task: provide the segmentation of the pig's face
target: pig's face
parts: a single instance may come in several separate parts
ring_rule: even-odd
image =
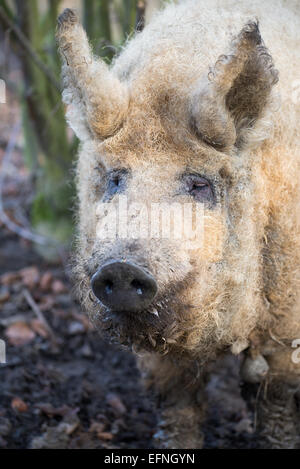
[[[89,303],[87,307],[110,334],[125,343],[148,349],[157,349],[163,352],[183,341],[188,332],[187,327],[193,327],[202,314],[204,332],[211,302],[219,285],[223,256],[223,246],[227,236],[227,209],[225,201],[230,179],[228,157],[198,140],[187,127],[180,135],[181,145],[174,134],[171,139],[162,127],[151,128],[151,134],[161,138],[154,144],[147,134],[147,122],[144,115],[136,116],[136,110],[118,134],[102,143],[89,143],[82,149],[78,172],[80,193],[80,255],[76,262],[83,275],[82,294]],[[127,233],[119,232],[104,233],[103,226],[112,228],[115,222],[114,213],[120,219],[126,217]],[[196,237],[190,231],[190,214],[193,215],[193,228],[198,230]],[[146,131],[137,123],[143,121]],[[109,219],[106,210],[113,214]],[[127,207],[124,214],[121,207]],[[167,224],[170,216],[169,231]],[[118,226],[118,231],[125,228]]]
[[[231,54],[220,59],[212,71],[194,69],[195,74],[191,73],[190,64],[177,69],[171,54],[162,55],[130,83],[120,80],[100,61],[95,60],[91,54],[85,34],[74,12],[67,10],[59,19],[58,36],[63,59],[64,100],[68,107],[67,118],[82,142],[78,167],[79,221],[78,249],[74,269],[82,302],[93,318],[110,336],[122,343],[132,345],[137,349],[155,350],[163,353],[188,351],[202,356],[216,348],[216,342],[233,343],[236,336],[246,336],[253,325],[256,308],[255,290],[257,249],[254,218],[255,194],[252,178],[255,162],[252,158],[253,148],[265,139],[273,86],[277,79],[277,74],[262,40],[256,23],[248,23],[233,43]],[[169,231],[163,231],[163,225],[168,222],[168,212],[172,213]],[[190,215],[197,212],[196,225],[190,226]],[[192,228],[199,230],[193,239]],[[160,219],[157,209],[163,211]]]

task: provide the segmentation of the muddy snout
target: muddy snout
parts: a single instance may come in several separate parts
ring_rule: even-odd
[[[147,273],[141,268],[131,263],[115,261],[101,267],[93,276],[91,282],[91,286],[94,294],[102,303],[113,311],[122,312],[137,312],[146,309],[155,297],[157,292],[157,284],[155,280],[151,275]]]

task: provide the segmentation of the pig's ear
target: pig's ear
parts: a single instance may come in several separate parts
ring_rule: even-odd
[[[232,44],[232,52],[219,58],[214,67],[209,73],[206,82],[198,87],[197,96],[193,96],[193,124],[198,134],[209,143],[220,149],[235,145],[239,148],[251,140],[251,134],[255,140],[253,129],[257,121],[264,116],[265,111],[271,102],[272,89],[278,80],[278,72],[274,67],[272,59],[262,40],[259,29],[258,22],[248,22]],[[266,138],[261,135],[261,139]]]
[[[67,9],[59,16],[56,34],[60,52],[62,57],[63,100],[67,107],[67,120],[81,141],[95,136],[101,139],[111,136],[120,128],[128,110],[128,90],[113,74],[102,60],[94,57],[91,51],[86,34],[81,25],[77,15],[72,9]]]

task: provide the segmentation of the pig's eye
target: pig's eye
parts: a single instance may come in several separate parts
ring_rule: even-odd
[[[108,200],[112,198],[116,194],[120,192],[124,191],[126,183],[127,171],[125,170],[115,170],[117,171],[112,171],[108,174],[107,179],[107,186],[105,195],[105,199]]]
[[[186,184],[187,190],[197,201],[202,202],[214,202],[214,193],[210,182],[206,179],[200,176],[194,175],[188,175],[186,178]]]
[[[112,191],[114,190],[118,190],[121,184],[121,179],[120,175],[114,175],[109,181],[109,187]]]

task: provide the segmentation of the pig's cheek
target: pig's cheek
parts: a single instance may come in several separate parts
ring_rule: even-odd
[[[190,252],[191,264],[201,266],[218,262],[222,260],[224,256],[224,248],[226,236],[226,229],[222,215],[213,215],[207,214],[204,218],[203,230],[200,237],[190,245]]]
[[[198,315],[199,311],[202,307],[204,311],[204,309],[207,304],[209,305],[212,300],[217,298],[218,290],[218,286],[221,278],[219,269],[216,263],[212,265],[208,266],[204,264],[197,268],[194,272],[194,280],[185,290],[182,294],[182,301],[183,303],[195,306],[199,306],[199,308],[192,309],[192,313]]]
[[[218,262],[223,259],[226,234],[227,229],[226,228],[223,218],[220,214],[218,218],[208,217],[205,223],[203,248],[204,256],[210,263],[214,262]]]

